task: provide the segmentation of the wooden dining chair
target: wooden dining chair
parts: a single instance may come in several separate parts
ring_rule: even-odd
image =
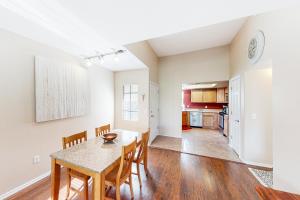
[[[136,144],[137,146],[136,138],[131,144],[122,147],[122,151],[121,158],[119,166],[116,167],[110,172],[105,176],[105,184],[107,187],[107,193],[112,186],[116,187],[116,200],[120,200],[120,186],[124,183],[129,184],[130,188],[131,198],[132,200],[134,198],[131,173],[132,175],[132,162],[133,162],[136,150]]]
[[[96,137],[100,136],[106,133],[110,132],[110,124],[106,124],[108,125],[100,126],[102,127],[95,128],[95,131]]]
[[[150,130],[148,130],[148,131],[142,134],[142,139],[137,145],[137,154],[136,154],[133,162],[137,164],[136,165],[137,173],[132,172],[132,174],[137,175],[139,182],[141,188],[142,186],[140,171],[140,164],[143,164],[144,166],[145,173],[146,175],[148,174],[147,163],[147,151],[149,138],[150,132]]]
[[[70,189],[73,189],[71,186],[72,178],[76,178],[84,182],[84,185],[85,199],[88,199],[88,181],[90,177],[86,175],[71,169],[67,169],[67,195],[66,199],[68,199],[70,193]],[[83,142],[86,141],[87,141],[87,131],[86,131],[66,137],[64,137],[62,138],[63,148],[64,149],[68,148]],[[76,191],[78,192],[78,191],[74,189]]]

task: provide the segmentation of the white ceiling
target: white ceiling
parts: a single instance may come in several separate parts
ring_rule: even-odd
[[[120,0],[0,0],[0,27],[22,35],[32,39],[64,50],[78,56],[92,56],[96,51],[103,53],[111,50],[111,48],[118,49],[124,49],[124,45],[134,42],[155,38],[220,23],[247,16],[300,3],[299,0],[220,0],[201,1],[197,0],[186,1],[176,0],[132,0],[128,1]],[[126,59],[123,61],[129,63],[110,63],[107,67],[113,70],[123,70],[131,68],[141,68],[146,66],[138,62],[136,57],[128,52],[133,59]]]
[[[153,49],[159,57],[174,55],[188,52],[220,46],[230,44],[232,40],[238,32],[243,24],[248,19],[246,18],[239,19],[214,25],[199,28],[170,35],[148,40],[149,44],[151,45]]]
[[[99,54],[110,52],[114,49],[126,49],[124,46],[111,42],[102,37],[88,25],[61,5],[55,0],[47,1],[49,0],[0,0],[0,28],[10,31],[47,45],[58,48],[81,58],[92,56],[101,53]],[[119,54],[119,61],[115,62],[112,56],[106,56],[104,64],[96,63],[113,71],[117,71],[133,69],[146,68],[146,65],[134,56],[129,50],[124,54]]]
[[[106,39],[110,40],[122,45],[144,40],[155,38],[196,28],[202,27],[243,17],[252,15],[263,12],[288,6],[292,4],[300,3],[299,0],[212,0],[206,1],[202,0],[190,0],[188,1],[178,0],[100,0],[56,0],[65,8],[69,10],[93,28]]]

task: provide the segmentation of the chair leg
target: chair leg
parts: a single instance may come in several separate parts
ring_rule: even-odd
[[[85,195],[85,199],[88,200],[88,179],[85,179],[84,182],[84,189]]]
[[[148,168],[147,158],[144,158],[143,162],[144,168],[145,173],[148,178],[148,170],[147,166]]]
[[[120,193],[120,185],[116,185],[116,200],[121,200]]]
[[[134,199],[134,196],[132,182],[132,176],[130,173],[129,178],[129,182],[131,197],[131,199]]]
[[[69,172],[71,170],[69,169],[68,168],[67,179],[67,189],[66,200],[67,200],[70,194],[70,190],[71,184],[72,179]]]
[[[140,171],[139,163],[135,163],[137,164],[137,173],[140,186],[141,189],[142,186],[141,178]]]

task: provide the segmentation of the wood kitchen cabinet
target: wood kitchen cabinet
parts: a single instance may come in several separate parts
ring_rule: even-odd
[[[228,103],[228,89],[227,87],[225,88],[218,88],[217,91],[217,103]]]
[[[229,101],[229,91],[227,86],[225,89],[225,102],[228,103]]]
[[[196,103],[213,103],[217,102],[217,90],[215,89],[199,89],[197,90],[192,90],[191,93],[191,102]]]
[[[190,126],[190,113],[187,111],[182,111],[182,126],[185,127],[189,128]]]
[[[218,103],[222,103],[225,102],[225,88],[218,88],[217,91],[217,101]]]
[[[217,90],[215,89],[204,89],[202,90],[203,94],[203,101],[201,102],[209,103],[213,103],[217,102]]]
[[[198,103],[204,102],[203,101],[203,94],[202,90],[192,90],[191,93],[191,102]]]
[[[218,115],[220,114],[216,113],[204,112],[203,115],[203,128],[213,129],[217,129],[219,128],[219,124],[218,119],[219,119]]]
[[[228,103],[228,89],[227,87],[225,88],[220,88],[214,89],[216,88],[208,89],[195,89],[191,91],[191,102],[194,103]]]

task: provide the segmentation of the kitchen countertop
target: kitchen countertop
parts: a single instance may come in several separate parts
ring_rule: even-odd
[[[222,109],[202,109],[188,108],[184,108],[186,109],[182,109],[182,111],[189,111],[187,112],[195,111],[199,111],[209,113],[218,113],[222,111]]]

